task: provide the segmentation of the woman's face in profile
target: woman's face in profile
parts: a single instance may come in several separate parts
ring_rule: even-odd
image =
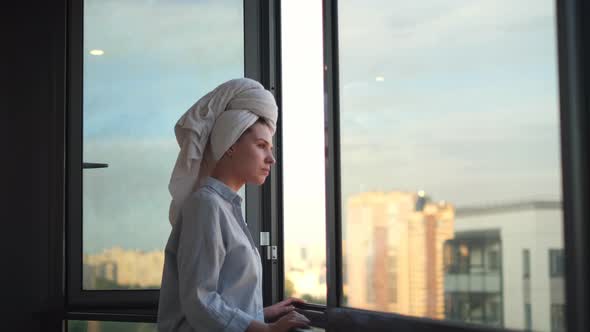
[[[264,123],[257,122],[249,128],[236,143],[234,146],[235,150],[232,158],[235,168],[243,180],[247,183],[255,184],[259,185],[263,184],[270,171],[271,167],[275,162],[272,150],[272,133],[270,128]]]

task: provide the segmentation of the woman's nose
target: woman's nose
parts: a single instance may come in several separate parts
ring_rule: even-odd
[[[272,165],[276,163],[276,161],[272,153],[270,153],[267,157],[266,162]]]

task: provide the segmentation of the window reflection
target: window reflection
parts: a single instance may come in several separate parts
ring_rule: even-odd
[[[454,226],[454,208],[447,204],[430,202],[429,197],[403,192],[366,192],[349,197],[346,213],[349,221],[346,225],[348,234],[355,235],[346,238],[345,246],[347,267],[347,284],[344,291],[349,306],[382,311],[388,311],[425,316],[435,318],[442,318],[444,313],[443,282],[443,268],[438,268],[443,266],[443,245],[445,241],[452,238]],[[455,260],[460,264],[461,260]]]
[[[170,228],[168,213],[170,198],[167,185],[179,149],[173,133],[174,122],[200,97],[223,81],[243,76],[243,1],[236,0],[208,1],[112,1],[84,0],[83,113],[83,157],[85,162],[108,163],[108,168],[83,170],[83,288],[88,289],[132,289],[159,288],[164,258],[163,251]]]
[[[343,300],[351,307],[509,328],[540,331],[563,330],[564,288],[560,162],[554,1],[458,1],[432,0],[416,2],[375,0],[370,2],[350,1],[339,3],[339,64],[341,195],[343,254]]]

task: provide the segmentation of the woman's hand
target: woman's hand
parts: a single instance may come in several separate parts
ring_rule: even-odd
[[[283,316],[277,321],[268,325],[269,329],[269,332],[289,332],[292,328],[303,327],[307,327],[310,322],[305,316],[295,311],[292,311],[287,314]]]
[[[285,300],[277,303],[268,307],[264,308],[264,318],[266,322],[273,322],[285,315],[289,313],[294,311],[295,307],[294,308],[293,303],[305,303],[305,301],[300,299],[294,298],[289,298]]]

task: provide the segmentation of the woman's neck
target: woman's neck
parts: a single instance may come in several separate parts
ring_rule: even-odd
[[[223,167],[215,167],[215,168],[210,176],[222,182],[229,187],[232,191],[237,192],[245,183],[244,181],[235,176],[234,172],[231,172]],[[217,165],[220,166],[222,165]]]

